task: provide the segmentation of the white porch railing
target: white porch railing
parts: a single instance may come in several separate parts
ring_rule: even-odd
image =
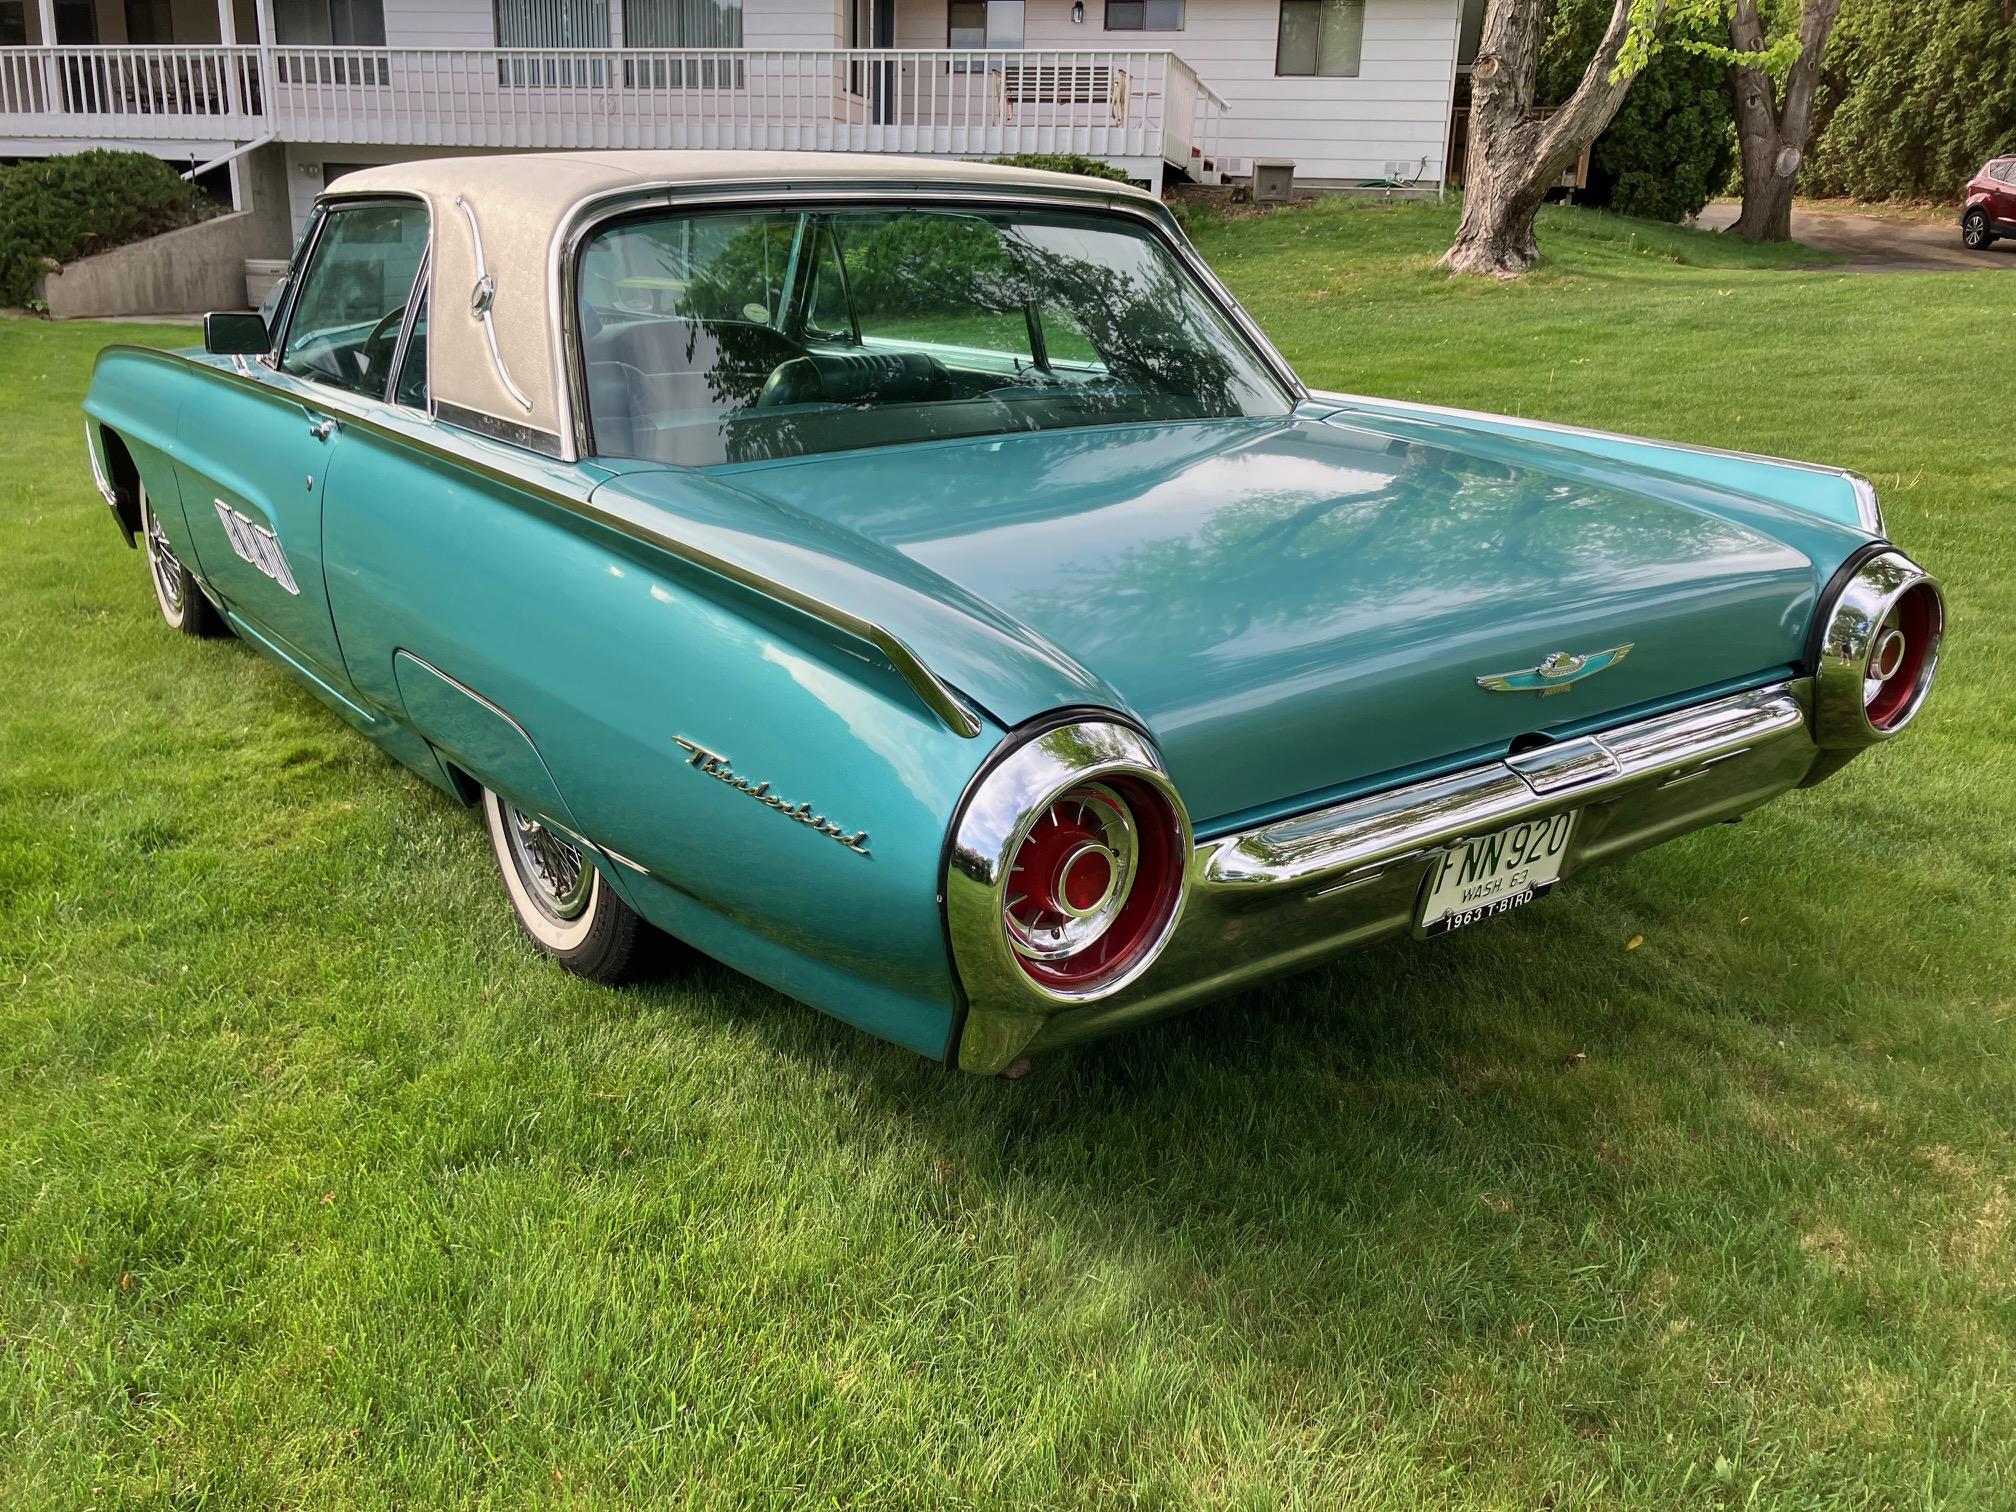
[[[256,48],[217,46],[170,47],[96,46],[92,47],[17,47],[0,49],[0,137],[249,140],[265,129]]]
[[[265,131],[299,142],[554,149],[643,147],[862,151],[964,156],[1058,153],[1191,164],[1213,154],[1223,103],[1176,54],[1160,51],[398,49],[279,47],[0,48],[0,137],[249,139]]]

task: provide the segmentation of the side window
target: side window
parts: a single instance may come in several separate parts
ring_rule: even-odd
[[[394,393],[394,401],[401,406],[423,410],[428,406],[427,330],[428,305],[427,292],[424,286],[418,294],[411,332]]]
[[[300,284],[279,362],[280,370],[357,393],[384,395],[405,309],[428,238],[427,210],[416,201],[336,207],[330,210]]]

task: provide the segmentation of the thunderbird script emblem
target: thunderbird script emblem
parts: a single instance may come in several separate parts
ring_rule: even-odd
[[[1497,674],[1478,676],[1475,680],[1479,687],[1491,692],[1530,693],[1547,696],[1567,691],[1578,682],[1621,663],[1632,649],[1632,642],[1615,648],[1585,654],[1551,653],[1535,667]]]

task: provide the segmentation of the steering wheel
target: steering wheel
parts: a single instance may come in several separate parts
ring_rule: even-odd
[[[405,313],[404,303],[378,320],[359,349],[362,366],[360,378],[368,380],[379,374],[387,377],[391,354],[390,349],[380,350],[389,337],[396,337]]]

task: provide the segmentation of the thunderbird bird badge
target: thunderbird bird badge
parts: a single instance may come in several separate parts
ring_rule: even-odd
[[[1615,648],[1584,654],[1557,652],[1549,654],[1535,667],[1504,673],[1478,676],[1475,680],[1479,687],[1491,692],[1534,693],[1544,697],[1567,691],[1580,681],[1621,663],[1632,649],[1633,642]]]

